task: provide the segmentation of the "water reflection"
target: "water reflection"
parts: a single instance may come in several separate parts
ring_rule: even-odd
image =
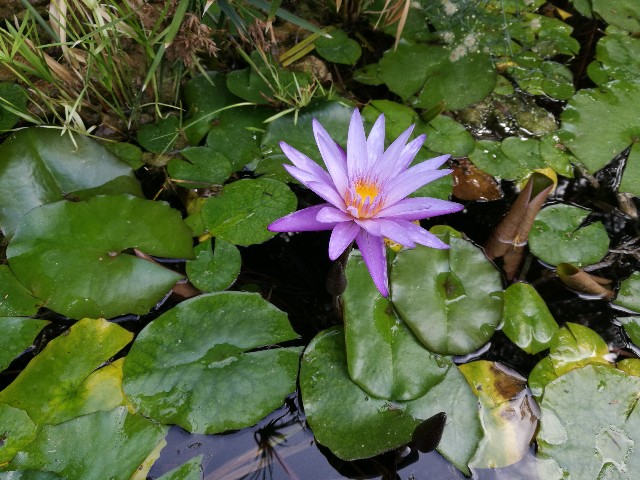
[[[350,462],[338,459],[325,448],[316,444],[312,433],[307,426],[296,396],[291,396],[283,407],[274,412],[254,427],[222,435],[206,435],[190,434],[176,426],[172,427],[167,437],[167,445],[150,471],[148,479],[153,480],[184,463],[195,456],[202,455],[203,480],[333,480],[356,479],[407,480],[463,480],[467,478],[437,452],[420,453],[418,449],[407,446],[370,459]],[[474,469],[472,478],[476,480],[538,480],[535,456],[533,449],[516,465],[500,469]]]

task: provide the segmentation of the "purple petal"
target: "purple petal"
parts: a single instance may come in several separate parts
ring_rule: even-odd
[[[315,176],[319,179],[326,180],[330,178],[328,173],[318,165],[318,164],[308,157],[294,148],[284,142],[280,142],[280,146],[287,158],[298,168]]]
[[[363,172],[367,170],[368,162],[367,143],[362,120],[359,111],[356,109],[352,115],[349,127],[347,145],[347,164],[348,178],[352,179]]]
[[[438,249],[447,249],[450,247],[442,241],[436,236],[419,226],[408,221],[402,220],[397,220],[397,223],[405,228],[408,234],[412,240],[419,244]]]
[[[303,185],[307,186],[308,182],[314,181],[318,181],[317,177],[310,173],[292,165],[283,164],[283,166],[291,176],[300,181]]]
[[[337,189],[341,194],[347,190],[348,183],[347,180],[347,169],[345,156],[341,149],[333,140],[325,129],[317,120],[313,119],[313,128],[315,140],[325,164],[334,183]]]
[[[350,215],[340,210],[333,207],[326,207],[320,210],[316,218],[318,221],[326,223],[334,223],[342,222],[353,221],[353,217]]]
[[[276,232],[318,231],[329,230],[333,228],[335,224],[319,222],[316,218],[319,211],[328,206],[328,204],[322,204],[309,207],[290,214],[272,223],[267,227],[269,231]]]
[[[376,218],[374,219],[369,219],[357,220],[355,221],[371,235],[385,237],[397,243],[410,248],[416,247],[414,242],[404,227],[393,220],[382,218]]]
[[[449,169],[432,170],[424,168],[420,168],[422,164],[413,167],[394,178],[385,186],[385,204],[391,206],[415,191],[419,188],[437,179],[449,174],[453,171]]]
[[[307,187],[313,191],[322,198],[336,207],[341,210],[346,210],[344,199],[339,195],[332,183],[321,181],[312,181],[307,183]]]
[[[463,209],[463,205],[454,202],[426,197],[419,197],[417,198],[405,198],[390,206],[382,209],[374,218],[397,218],[411,221],[424,219],[457,212]]]
[[[385,246],[382,237],[373,236],[362,228],[356,237],[356,242],[362,255],[363,259],[376,286],[383,297],[388,297],[388,282],[386,256]]]
[[[384,152],[385,126],[385,117],[381,114],[376,121],[369,134],[367,139],[368,161],[368,165],[371,167]]]
[[[422,134],[405,146],[396,162],[396,168],[391,172],[390,177],[394,177],[402,172],[407,169],[424,143],[426,139],[426,135]]]
[[[399,136],[378,159],[372,167],[378,174],[380,178],[385,179],[389,178],[395,170],[397,160],[406,146],[406,143],[412,132],[415,126],[416,125],[412,125]]]
[[[331,235],[329,243],[329,258],[333,260],[337,259],[355,239],[361,229],[359,225],[352,221],[347,221],[336,224]]]

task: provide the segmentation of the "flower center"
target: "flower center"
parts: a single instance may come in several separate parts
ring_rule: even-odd
[[[382,207],[383,203],[380,194],[381,189],[378,183],[372,180],[366,179],[357,179],[350,187],[345,196],[345,202],[348,210],[355,218],[368,218],[376,214]]]

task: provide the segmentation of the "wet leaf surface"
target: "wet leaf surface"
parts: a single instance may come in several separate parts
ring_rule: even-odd
[[[334,29],[330,31],[331,38],[323,37],[318,38],[315,42],[316,50],[319,55],[330,62],[350,65],[354,65],[361,55],[362,51],[360,45],[355,41],[349,38],[343,30]]]
[[[209,198],[205,204],[202,213],[204,223],[210,233],[214,236],[236,245],[246,246],[264,242],[276,234],[267,230],[267,226],[274,221],[294,211],[297,204],[296,197],[285,183],[276,180],[259,178],[261,179],[243,179],[232,183],[225,186],[220,196]]]
[[[577,93],[568,103],[561,116],[562,122],[561,138],[563,142],[592,175],[607,164],[616,156],[634,143],[640,134],[640,121],[636,115],[640,99],[640,84],[636,81],[620,81],[611,82],[596,89],[584,89]]]
[[[634,272],[626,279],[622,281],[617,297],[613,303],[622,307],[636,312],[640,312],[640,272]]]
[[[39,431],[35,440],[24,448],[14,459],[8,468],[13,469],[49,471],[59,474],[64,478],[80,478],[88,480],[103,480],[107,478],[130,478],[153,449],[164,440],[166,428],[153,423],[140,415],[129,413],[127,407],[120,407],[107,412],[98,412],[87,415],[56,425],[46,425]]]
[[[345,337],[349,375],[351,379],[372,396],[392,400],[411,400],[422,396],[432,387],[439,383],[452,365],[448,358],[432,354],[422,345],[403,321],[396,314],[390,301],[379,294],[359,253],[351,253],[346,270],[347,288],[342,296],[345,325]],[[419,363],[420,369],[414,368]]]
[[[17,278],[33,292],[48,308],[72,318],[81,318],[87,316],[108,318],[127,313],[145,313],[163,297],[182,276],[161,266],[125,253],[127,248],[136,248],[148,254],[163,257],[189,258],[193,256],[191,231],[181,220],[179,212],[160,202],[153,202],[130,196],[100,196],[83,202],[57,202],[34,209],[25,217],[7,250],[9,265]]]
[[[502,317],[502,281],[496,269],[480,249],[461,237],[459,233],[447,227],[432,230],[451,246],[450,250],[438,250],[419,246],[414,249],[399,252],[392,263],[390,276],[392,301],[399,315],[409,326],[413,332],[430,351],[443,354],[466,354],[480,347],[488,341]]]
[[[28,128],[12,134],[0,147],[0,202],[3,207],[0,211],[0,225],[5,236],[12,237],[23,216],[32,209],[41,205],[61,200],[68,196],[72,198],[84,191],[91,191],[91,195],[125,193],[141,196],[142,192],[131,168],[99,143],[85,136],[74,135],[73,140],[68,134],[62,135],[59,130],[44,128]]]
[[[466,464],[474,451],[480,426],[475,406],[475,398],[457,368],[450,368],[444,379],[423,397],[407,402],[397,402],[378,399],[369,395],[350,379],[347,368],[343,330],[337,327],[322,332],[311,342],[305,351],[301,365],[300,382],[307,419],[318,441],[331,449],[339,458],[348,459],[366,458],[398,447],[410,441],[414,430],[421,422],[440,412],[445,412],[450,421],[446,425],[438,450],[464,472],[468,471]],[[329,390],[332,394],[326,395]]]
[[[168,163],[167,168],[169,176],[181,186],[185,188],[204,188],[210,185],[221,185],[228,179],[232,172],[231,164],[225,156],[208,147],[190,147],[181,151],[182,159],[173,159]]]
[[[569,263],[579,266],[584,266],[594,264],[603,258],[609,249],[609,237],[601,222],[596,222],[583,226],[583,224],[590,212],[581,208],[562,204],[546,206],[537,216],[529,236],[529,245],[532,253],[545,262],[554,265]]]
[[[130,401],[146,416],[165,424],[176,424],[191,432],[216,433],[251,426],[281,404],[286,396],[294,390],[301,348],[264,348],[297,338],[287,320],[286,315],[255,294],[236,292],[223,292],[203,295],[182,303],[164,314],[144,329],[137,337],[126,360],[124,368],[124,390]]]
[[[158,480],[202,480],[202,469],[201,465],[203,458],[202,454],[189,460],[182,465],[167,473],[158,478]]]
[[[83,319],[70,328],[65,334],[49,342],[42,352],[37,355],[11,384],[0,393],[0,402],[25,411],[36,425],[57,424],[99,410],[110,410],[123,402],[121,382],[122,377],[121,362],[101,367],[103,363],[108,361],[132,340],[133,334],[119,326],[103,320]],[[68,352],[75,352],[72,357]]]
[[[640,439],[640,411],[636,407],[640,390],[640,378],[626,374],[616,369],[595,365],[591,365],[571,371],[547,385],[544,398],[541,403],[541,427],[538,436],[538,455],[543,458],[553,458],[569,478],[591,479],[604,478],[633,478],[640,475],[640,457],[637,450]]]
[[[536,397],[541,397],[547,384],[552,381],[570,371],[591,364],[597,364],[611,367],[608,345],[596,332],[587,327],[574,323],[567,322],[565,326],[558,330],[551,341],[549,355],[541,360],[532,370],[528,379],[530,389]]]
[[[552,338],[559,327],[542,298],[531,285],[524,283],[515,283],[506,289],[504,295],[504,325],[502,329],[509,339],[529,354],[535,354],[549,347]]]
[[[196,258],[187,262],[186,269],[187,275],[190,281],[199,289],[204,292],[209,292],[228,289],[234,282],[240,272],[241,264],[241,257],[238,248],[232,244],[221,239],[216,239],[214,248],[210,238],[195,247]]]
[[[186,84],[184,90],[184,99],[189,115],[183,126],[185,134],[191,145],[198,145],[207,134],[213,124],[219,117],[225,107],[240,102],[240,98],[232,94],[226,86],[227,80],[226,75],[220,72],[205,72],[190,79]]]

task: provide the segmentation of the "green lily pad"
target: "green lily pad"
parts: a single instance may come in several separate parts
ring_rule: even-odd
[[[156,480],[202,480],[202,468],[201,464],[203,459],[203,454],[192,458],[180,466],[161,476]]]
[[[469,465],[476,468],[499,468],[511,465],[521,460],[529,450],[537,425],[537,410],[535,403],[526,389],[526,379],[498,363],[482,360],[461,365],[459,369],[468,381],[478,399],[483,432],[483,436],[473,457]]]
[[[537,397],[541,396],[546,385],[550,382],[570,371],[591,364],[597,364],[610,366],[608,345],[597,333],[587,327],[578,324],[567,322],[566,326],[558,330],[551,341],[549,356],[540,361],[532,370],[529,376],[529,386],[533,394]]]
[[[370,104],[366,105],[362,110],[362,115],[366,122],[372,125],[382,113],[385,115],[385,137],[389,139],[394,139],[398,137],[408,128],[412,125],[417,123],[419,119],[417,112],[412,108],[402,104],[388,100],[372,100]]]
[[[20,118],[15,111],[22,112],[26,111],[28,96],[24,89],[17,84],[6,82],[0,82],[0,132],[9,130],[15,126]]]
[[[627,157],[626,164],[618,190],[620,193],[625,192],[630,193],[636,196],[640,197],[640,147],[635,142],[631,147],[631,148]]]
[[[300,382],[306,417],[318,442],[326,446],[337,456],[345,460],[351,460],[370,457],[397,447],[411,440],[411,435],[420,422],[395,403],[371,397],[355,383],[351,380],[347,370],[343,329],[334,328],[320,333],[306,348],[301,365]]]
[[[335,29],[330,32],[331,38],[321,37],[315,41],[316,51],[321,57],[330,62],[341,64],[354,65],[360,57],[362,53],[361,47],[356,41],[349,38],[343,30]]]
[[[212,71],[194,77],[186,83],[184,90],[184,99],[189,115],[183,126],[184,132],[191,145],[198,145],[202,139],[206,136],[213,124],[225,107],[242,102],[240,98],[232,94],[227,87],[227,77],[224,73]]]
[[[425,45],[415,44],[402,41],[396,48],[386,51],[378,65],[378,76],[388,87],[394,93],[398,94],[404,102],[420,90],[425,83],[430,68],[436,66],[441,57],[432,55],[432,51],[441,52],[437,48],[433,49]]]
[[[475,148],[475,142],[470,132],[468,132],[464,126],[450,117],[445,115],[438,115],[425,128],[420,130],[427,134],[427,138],[425,145],[430,151],[443,154],[450,154],[456,157],[463,157],[469,154]]]
[[[419,92],[418,98],[412,102],[414,107],[429,108],[444,100],[448,111],[457,110],[480,101],[491,93],[496,83],[497,74],[488,54],[469,53],[457,59],[451,59],[452,54],[449,48],[401,42],[396,49],[387,51],[379,63],[378,76],[391,90],[406,101],[413,95]],[[472,85],[467,82],[468,77],[475,79]]]
[[[570,372],[548,384],[541,405],[541,428],[537,437],[538,455],[542,458],[553,458],[563,470],[564,478],[588,479],[617,478],[637,478],[640,474],[640,456],[638,450],[640,443],[640,412],[636,407],[640,390],[640,378],[626,374],[618,370],[597,365],[590,365]]]
[[[39,320],[17,317],[0,317],[0,327],[3,333],[0,342],[0,371],[6,369],[12,361],[33,344],[33,342],[39,333],[49,322],[43,320]]]
[[[206,144],[216,152],[225,156],[231,164],[231,171],[237,171],[261,156],[260,143],[265,126],[264,122],[273,112],[265,108],[249,107],[236,107],[220,113],[219,118],[211,128],[206,139]]]
[[[592,8],[593,12],[600,17],[607,23],[632,33],[640,32],[640,15],[638,12],[638,4],[636,0],[619,0],[614,4],[606,0],[591,0]]]
[[[633,81],[640,76],[640,66],[636,60],[640,55],[640,39],[631,36],[620,34],[612,34],[601,37],[596,46],[596,58],[599,63],[599,67],[605,75],[607,81],[612,79]]]
[[[590,213],[588,210],[564,204],[558,204],[545,207],[540,211],[535,220],[529,236],[529,245],[531,252],[544,262],[553,265],[557,265],[561,263],[569,263],[579,266],[591,265],[601,260],[608,253],[609,241],[607,233],[601,222],[594,222],[584,227],[580,227]]]
[[[24,215],[37,206],[76,196],[85,191],[91,190],[93,195],[102,194],[106,188],[112,193],[127,193],[142,196],[141,190],[131,168],[120,160],[99,143],[88,138],[77,134],[71,139],[69,135],[61,135],[59,130],[43,128],[28,128],[12,134],[0,147],[0,225],[5,236],[11,237]]]
[[[455,61],[451,57],[452,53],[449,49],[441,47],[431,47],[429,54],[438,61],[430,60],[427,66],[427,76],[426,81],[416,101],[412,102],[414,107],[429,108],[444,100],[446,104],[446,109],[450,111],[459,110],[482,100],[492,92],[496,84],[497,74],[490,56],[484,53],[468,53]],[[468,82],[468,78],[473,78],[473,82]]]
[[[30,470],[20,471],[0,472],[0,480],[60,480],[63,478],[51,472],[45,472]]]
[[[622,282],[617,296],[613,303],[614,304],[632,311],[640,313],[640,272],[633,272],[631,276],[624,280]]]
[[[143,153],[140,147],[131,143],[123,142],[105,142],[103,144],[106,148],[124,162],[131,166],[132,169],[136,170],[144,166]]]
[[[268,230],[267,226],[274,221],[294,211],[297,205],[297,198],[285,183],[265,178],[257,179],[243,179],[229,184],[224,187],[220,196],[209,198],[203,208],[202,215],[205,225],[211,234],[236,245],[246,246],[261,243],[276,235]]]
[[[210,238],[195,248],[196,259],[187,261],[186,268],[186,272],[189,279],[197,288],[204,292],[209,292],[227,289],[234,283],[240,271],[241,265],[241,258],[239,250],[232,244],[221,239],[216,239],[215,248],[212,248],[212,242]]]
[[[617,319],[623,327],[625,331],[628,335],[632,342],[636,345],[640,345],[640,316],[632,316],[628,317],[618,317]]]
[[[540,155],[544,163],[558,174],[570,178],[574,177],[572,163],[576,163],[576,159],[568,152],[566,150],[563,145],[558,142],[559,138],[554,134],[548,134],[539,139]]]
[[[476,406],[476,400],[458,369],[451,367],[442,382],[432,388],[425,396],[409,402],[395,402],[372,397],[351,380],[348,373],[343,330],[336,327],[320,333],[314,338],[305,351],[302,361],[300,375],[300,386],[307,419],[318,442],[326,446],[338,457],[347,460],[367,458],[400,446],[410,441],[414,430],[421,422],[440,412],[447,412],[447,422],[438,450],[460,469],[468,474],[467,462],[471,458],[479,437],[480,426]]]
[[[262,104],[277,103],[279,98],[294,97],[298,94],[298,91],[308,86],[310,82],[310,75],[304,72],[295,72],[280,68],[274,60],[255,49],[250,55],[253,65],[247,68],[230,72],[227,76],[227,87],[230,92],[244,100],[258,105]]]
[[[537,53],[529,52],[524,52],[514,56],[513,60],[515,64],[507,69],[508,73],[515,79],[522,90],[534,95],[546,95],[559,100],[566,100],[572,97],[575,91],[573,83],[573,74],[566,66],[556,62],[544,60],[542,56]]]
[[[67,479],[102,480],[109,478],[130,479],[146,458],[164,439],[167,429],[151,422],[140,415],[130,414],[125,406],[106,412],[98,412],[87,415],[56,425],[45,425],[39,432],[35,440],[18,453],[9,466],[10,469],[29,469],[54,472]]]
[[[290,326],[285,314],[255,294],[236,292],[223,292],[202,295],[181,303],[152,322],[136,338],[124,365],[124,390],[130,401],[146,416],[166,424],[176,424],[191,432],[214,433],[251,426],[283,403],[283,398],[294,390],[300,351],[299,347],[262,349],[269,346],[297,338]]]
[[[344,147],[346,143],[348,130],[353,108],[337,101],[318,101],[299,112],[296,122],[293,114],[286,115],[268,123],[266,130],[262,138],[261,147],[265,157],[282,154],[278,142],[283,141],[300,151],[322,165],[321,157],[314,139],[312,124],[314,118],[319,121],[335,141]]]
[[[504,323],[503,330],[507,337],[527,353],[535,354],[548,348],[554,335],[559,327],[543,300],[537,292],[531,285],[524,283],[516,283],[506,288],[504,296]]]
[[[72,318],[81,318],[87,316],[108,318],[127,313],[144,314],[162,298],[181,276],[156,264],[123,252],[129,248],[136,248],[148,254],[164,257],[190,258],[193,254],[191,233],[182,220],[178,211],[171,209],[166,203],[144,200],[130,196],[100,196],[81,202],[59,202],[38,207],[25,216],[7,250],[9,264],[16,277],[26,286],[50,309]]]
[[[263,71],[260,75],[250,67],[229,72],[227,76],[227,88],[236,96],[248,102],[260,105],[265,105],[269,103],[269,98],[273,98],[274,94],[265,81],[263,77]]]
[[[378,86],[384,84],[384,81],[380,79],[378,73],[379,67],[377,63],[373,63],[365,66],[355,71],[353,75],[353,80],[357,81],[366,85]]]
[[[146,124],[141,126],[137,133],[137,139],[141,146],[152,153],[163,154],[173,149],[180,134],[181,123],[179,118],[172,115],[165,117],[154,124]]]
[[[489,140],[480,140],[475,143],[475,147],[469,155],[470,160],[479,168],[492,175],[503,179],[516,180],[524,179],[537,169],[545,168],[547,165],[546,158],[555,163],[564,172],[570,171],[569,167],[556,157],[556,152],[550,150],[548,145],[545,146],[545,158],[542,154],[541,142],[537,139],[516,137],[507,137],[501,143]]]
[[[0,317],[23,316],[31,316],[36,314],[38,310],[38,301],[15,277],[7,265],[0,265]]]
[[[229,160],[223,155],[208,147],[190,147],[185,149],[180,152],[185,159],[173,159],[167,165],[167,170],[170,177],[180,185],[186,188],[203,188],[213,185],[221,185],[230,177],[232,170]]]
[[[400,316],[409,326],[413,332],[430,351],[447,355],[461,355],[474,351],[488,341],[502,317],[502,283],[499,272],[479,248],[461,237],[460,233],[448,227],[435,227],[431,230],[446,243],[450,244],[450,249],[442,250],[419,246],[413,249],[399,252],[392,263],[390,277],[392,302]]]
[[[640,82],[636,81],[614,81],[595,89],[584,89],[577,93],[568,103],[561,116],[562,124],[561,137],[564,143],[592,175],[609,163],[612,159],[640,138],[640,119],[636,113],[640,108]]]
[[[2,431],[2,443],[0,446],[0,463],[5,464],[12,460],[17,452],[21,450],[36,438],[36,426],[25,411],[5,404],[0,404],[0,431]]]
[[[475,166],[493,176],[506,179],[514,179],[521,178],[525,175],[526,170],[518,162],[514,162],[506,156],[506,154],[502,151],[500,142],[489,140],[480,140],[476,142],[474,150],[469,154],[469,158]]]
[[[342,297],[348,367],[350,378],[371,395],[391,400],[411,400],[422,396],[432,387],[441,382],[451,364],[449,359],[431,354],[417,339],[401,319],[397,317],[389,300],[380,295],[359,252],[351,252],[346,269],[347,287]],[[416,364],[420,365],[419,369],[414,368]]]
[[[0,393],[0,402],[24,410],[37,425],[60,423],[79,416],[99,410],[110,410],[122,402],[119,366],[108,365],[96,370],[128,344],[134,335],[116,324],[101,320],[84,319],[72,326],[66,334],[52,340],[25,368],[11,384]],[[74,352],[73,358],[68,352]]]
[[[447,422],[440,442],[436,450],[465,475],[470,476],[469,464],[483,435],[478,408],[478,399],[472,392],[465,378],[457,367],[452,367],[448,371],[443,381],[429,390],[425,396],[406,403],[408,413],[418,418],[429,418],[439,412],[444,412],[447,416]]]

